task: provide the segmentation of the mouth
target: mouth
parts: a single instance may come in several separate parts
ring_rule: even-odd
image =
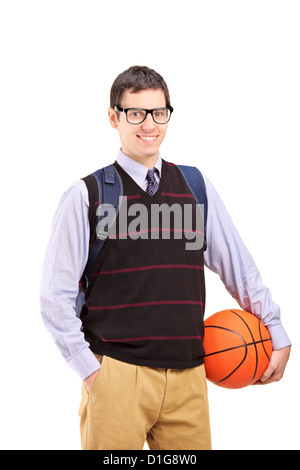
[[[155,136],[145,136],[137,135],[138,138],[143,142],[147,144],[151,144],[155,142],[156,142],[156,141],[158,137],[157,135]]]

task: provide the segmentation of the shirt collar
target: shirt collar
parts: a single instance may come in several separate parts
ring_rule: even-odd
[[[141,186],[143,185],[146,179],[147,173],[149,168],[142,164],[137,162],[123,153],[120,148],[117,159],[117,163],[121,166],[124,171],[129,174],[134,181]],[[159,176],[161,176],[162,159],[160,154],[159,154],[156,162],[153,168],[157,168]]]

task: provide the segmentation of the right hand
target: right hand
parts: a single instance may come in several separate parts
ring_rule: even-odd
[[[89,393],[96,378],[100,370],[101,369],[98,369],[90,375],[85,379],[84,378],[83,382],[85,385],[87,392]]]

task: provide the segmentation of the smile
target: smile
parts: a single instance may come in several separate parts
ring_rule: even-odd
[[[150,142],[150,143],[155,141],[157,138],[157,136],[138,136],[140,135],[136,136],[143,141],[146,142]]]

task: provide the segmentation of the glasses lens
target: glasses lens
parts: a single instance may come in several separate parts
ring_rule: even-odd
[[[144,119],[146,114],[145,110],[132,108],[128,110],[127,115],[127,119],[129,123],[134,124],[138,124],[142,122]]]
[[[160,124],[164,124],[168,122],[170,118],[171,113],[169,109],[167,108],[158,108],[160,109],[155,109],[153,112],[153,118],[156,123]]]

